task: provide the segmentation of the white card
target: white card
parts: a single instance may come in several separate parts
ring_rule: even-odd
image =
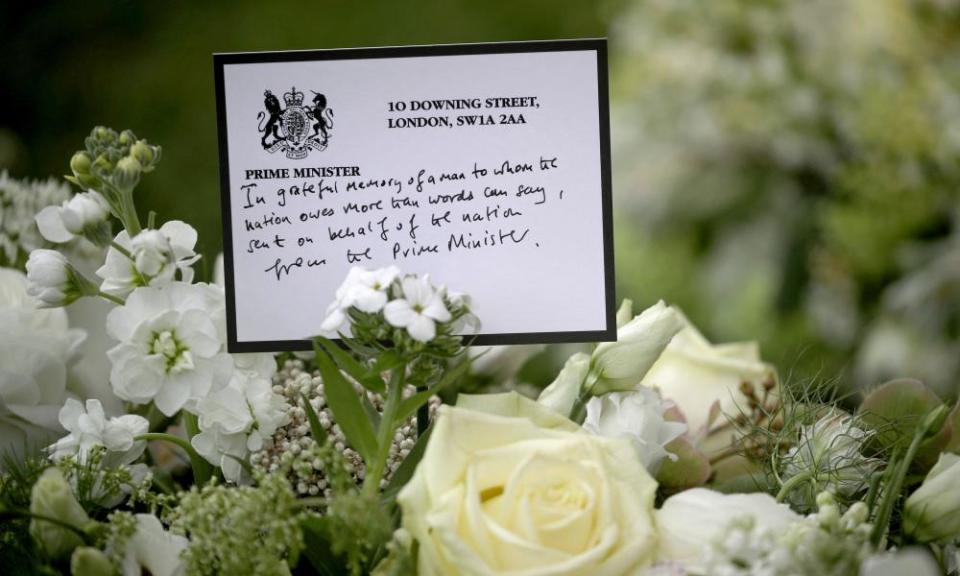
[[[353,265],[372,269],[394,264],[406,273],[429,273],[434,282],[472,297],[472,309],[482,323],[475,345],[615,340],[606,40],[560,41],[232,54],[215,54],[229,351],[242,352],[309,349],[337,288]]]

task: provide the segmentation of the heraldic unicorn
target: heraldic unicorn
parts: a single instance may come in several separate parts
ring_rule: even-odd
[[[283,94],[285,108],[282,108],[278,99],[269,89],[264,92],[264,104],[266,111],[261,111],[258,115],[258,131],[262,134],[261,143],[264,149],[271,153],[281,150],[291,159],[301,159],[306,157],[311,150],[323,151],[327,147],[333,125],[333,110],[327,107],[327,101],[325,95],[313,91],[312,105],[304,105],[304,94],[293,87],[290,91]]]

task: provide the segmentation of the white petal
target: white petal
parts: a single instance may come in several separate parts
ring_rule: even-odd
[[[61,207],[57,206],[49,206],[38,212],[35,218],[36,223],[41,235],[47,240],[54,243],[63,243],[71,241],[74,237],[65,227],[61,213]]]
[[[388,323],[396,327],[405,327],[417,317],[418,315],[412,308],[409,302],[405,300],[395,300],[386,304],[383,310],[384,316]]]
[[[411,337],[420,342],[428,342],[434,338],[436,333],[436,329],[434,321],[426,316],[418,314],[407,326],[407,330]]]

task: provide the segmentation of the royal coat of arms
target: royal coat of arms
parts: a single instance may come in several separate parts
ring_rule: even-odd
[[[312,91],[314,96],[310,104],[304,105],[304,94],[293,87],[290,91],[283,94],[285,108],[282,108],[278,98],[268,89],[264,94],[264,104],[266,111],[261,111],[258,115],[258,131],[262,134],[261,143],[264,149],[271,153],[282,150],[289,159],[304,159],[311,150],[323,151],[328,145],[333,125],[333,110],[328,108],[326,98],[323,94]]]

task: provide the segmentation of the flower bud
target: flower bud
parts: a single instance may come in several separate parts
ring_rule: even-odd
[[[115,143],[118,137],[116,132],[109,128],[103,126],[99,126],[93,129],[92,134],[97,142],[103,145],[107,145]]]
[[[920,487],[907,500],[904,508],[903,523],[904,531],[920,542],[934,542],[952,540],[960,536],[960,456],[950,453],[943,453],[936,464],[930,471]]]
[[[131,190],[136,186],[139,181],[142,167],[139,161],[132,157],[128,156],[119,160],[114,171],[113,183],[119,190]]]
[[[96,294],[99,289],[71,266],[64,256],[57,251],[45,249],[39,249],[31,252],[26,266],[29,285],[27,293],[39,300],[39,307],[53,307],[66,306],[82,296]]]
[[[62,207],[61,214],[64,226],[71,234],[82,235],[88,229],[97,227],[109,217],[109,207],[103,197],[95,192],[88,192],[75,195]]]
[[[118,143],[122,146],[132,146],[137,140],[136,136],[130,129],[124,129],[120,134],[118,139]]]
[[[131,147],[130,156],[136,159],[141,165],[144,172],[149,172],[159,159],[159,147],[151,146],[144,140],[139,140]]]
[[[618,340],[614,342],[604,342],[597,347],[592,356],[591,369],[596,378],[596,383],[590,393],[596,395],[619,390],[631,390],[635,388],[663,351],[675,334],[683,328],[683,322],[675,309],[660,301],[646,310],[618,329]]]
[[[46,469],[34,485],[31,492],[30,513],[38,516],[55,519],[83,530],[91,520],[76,499],[69,484],[59,469],[52,467]],[[57,524],[36,518],[30,524],[31,535],[42,544],[49,555],[56,558],[67,554],[83,542],[75,532]]]
[[[101,551],[96,548],[83,546],[75,549],[71,557],[71,576],[112,576],[115,572],[114,567],[109,558]]]
[[[537,402],[564,416],[569,416],[588,374],[590,365],[590,357],[584,353],[577,353],[570,357],[557,377],[540,395]]]
[[[93,161],[90,155],[87,152],[79,151],[74,154],[70,161],[70,167],[75,176],[88,175],[90,172],[91,166]]]

